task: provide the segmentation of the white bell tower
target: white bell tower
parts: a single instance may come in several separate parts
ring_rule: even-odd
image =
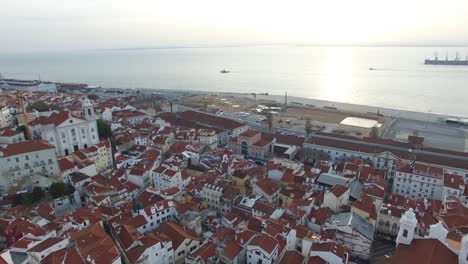
[[[430,224],[429,238],[437,239],[443,243],[443,244],[447,243],[445,242],[448,232],[448,231],[442,224],[440,220],[438,223],[431,225]]]
[[[82,116],[87,119],[94,118],[94,108],[91,102],[88,98],[84,98],[82,102]]]
[[[468,235],[464,235],[461,242],[461,247],[459,255],[459,263],[462,264],[468,264]]]
[[[415,231],[417,224],[417,220],[414,213],[412,208],[409,209],[409,210],[404,213],[400,220],[400,225],[398,235],[396,240],[396,244],[403,244],[407,245],[411,244],[412,241],[414,237]]]

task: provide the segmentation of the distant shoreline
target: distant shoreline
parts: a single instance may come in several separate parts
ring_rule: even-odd
[[[332,109],[335,108],[339,111],[362,113],[372,113],[395,118],[395,117],[415,120],[435,122],[439,122],[444,119],[451,118],[465,118],[467,117],[436,113],[422,112],[407,110],[373,106],[331,101],[318,99],[300,97],[288,96],[288,105],[293,106],[301,106],[293,103],[303,104],[303,106]],[[157,89],[145,88],[135,88],[134,90],[142,92],[162,92],[172,94],[197,95],[208,94],[222,96],[251,97],[251,93],[210,92],[212,91],[180,90]],[[256,98],[259,100],[269,100],[277,102],[281,104],[284,103],[284,95],[267,95],[257,94]],[[129,89],[119,88],[100,88],[105,90],[108,89],[125,90]]]

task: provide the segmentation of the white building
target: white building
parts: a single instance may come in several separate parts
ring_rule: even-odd
[[[324,242],[318,241],[313,243],[310,252],[310,256],[312,257],[316,256],[319,257],[327,263],[334,264],[344,264],[348,263],[350,253],[349,250],[339,245],[334,242]]]
[[[279,194],[280,189],[279,189],[278,185],[271,180],[267,178],[258,181],[252,184],[252,194],[258,196],[260,196],[264,198],[268,201],[273,204],[275,204],[278,202]]]
[[[164,234],[171,239],[173,243],[175,263],[178,264],[184,263],[186,257],[189,253],[194,251],[200,246],[201,242],[197,235],[193,231],[186,229],[181,225],[175,222],[167,221],[162,223],[157,230],[158,233]]]
[[[340,210],[341,206],[346,205],[348,204],[349,200],[350,193],[350,189],[348,187],[341,185],[335,185],[333,188],[325,192],[324,196],[323,205],[322,207],[327,207],[334,211],[335,212],[340,212]]]
[[[13,122],[13,118],[14,119],[11,113],[12,109],[11,109],[7,106],[5,106],[0,108],[0,128],[12,126]]]
[[[42,260],[46,257],[52,253],[62,249],[66,247],[69,243],[69,241],[70,240],[57,237],[49,237],[40,243],[36,245],[32,248],[28,250],[28,257],[26,262],[29,263],[41,263]]]
[[[352,255],[364,259],[370,259],[371,255],[371,249],[374,237],[374,226],[365,219],[357,214],[352,212],[342,213],[332,215],[323,226],[323,230],[334,230],[336,235],[335,240],[338,244],[352,250]]]
[[[393,182],[393,192],[402,195],[415,199],[422,198],[430,198],[439,200],[443,200],[444,176],[444,169],[427,165],[416,164],[412,166],[411,164],[399,162],[396,167],[396,171],[395,178]]]
[[[166,221],[175,220],[177,215],[177,212],[173,201],[169,200],[163,200],[147,207],[143,209],[139,210],[139,214],[143,216],[147,223],[147,227],[145,231],[150,231],[156,229],[162,222]]]
[[[24,141],[22,142],[8,145],[4,148],[0,148],[0,192],[8,191],[11,187],[18,188],[32,185],[31,178],[33,176],[43,177],[45,180],[51,178],[57,180],[61,179],[60,175],[61,175],[54,146],[44,141]]]
[[[269,235],[265,234],[257,234],[247,245],[247,264],[255,264],[259,263],[266,264],[273,264],[278,262],[279,244],[277,240]]]
[[[127,257],[131,263],[146,264],[158,263],[163,264],[171,264],[175,263],[174,256],[174,250],[172,245],[172,241],[166,237],[159,237],[152,233],[150,233],[134,241],[130,247],[126,252]],[[142,252],[142,247],[144,249]]]
[[[19,131],[14,130],[16,129],[9,128],[5,128],[1,129],[0,127],[0,144],[11,144],[21,142],[25,140],[25,138],[23,132]]]
[[[182,174],[179,167],[171,164],[164,163],[160,166],[152,171],[152,177],[154,186],[161,189],[166,189],[174,187],[177,187],[182,190],[186,186],[184,180],[183,182]]]
[[[465,184],[462,176],[453,174],[444,174],[444,182],[443,193],[442,197],[445,201],[448,197],[453,196],[460,198],[464,192],[465,190]]]
[[[88,99],[84,99],[82,107],[82,116],[75,116],[65,111],[54,113],[47,117],[40,117],[32,121],[31,124],[35,137],[43,139],[56,146],[57,152],[59,156],[68,155],[75,151],[87,148],[88,147],[97,144],[99,141],[96,119],[93,108]]]

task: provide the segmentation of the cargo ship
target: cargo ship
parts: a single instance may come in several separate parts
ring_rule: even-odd
[[[437,53],[435,54],[434,59],[426,59],[424,62],[425,65],[448,65],[453,66],[451,65],[458,66],[468,66],[468,54],[465,59],[466,60],[461,60],[458,53],[457,51],[455,58],[456,59],[450,60],[449,61],[448,56],[447,54],[445,60],[439,60]]]

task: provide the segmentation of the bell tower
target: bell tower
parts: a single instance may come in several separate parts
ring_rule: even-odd
[[[88,98],[86,98],[82,100],[82,116],[87,119],[89,119],[94,118],[95,114],[94,112],[94,108],[91,102]]]
[[[412,208],[411,208],[401,217],[400,222],[400,226],[396,242],[397,245],[401,243],[401,244],[410,245],[414,237],[415,231],[417,224],[417,220],[414,213]]]

